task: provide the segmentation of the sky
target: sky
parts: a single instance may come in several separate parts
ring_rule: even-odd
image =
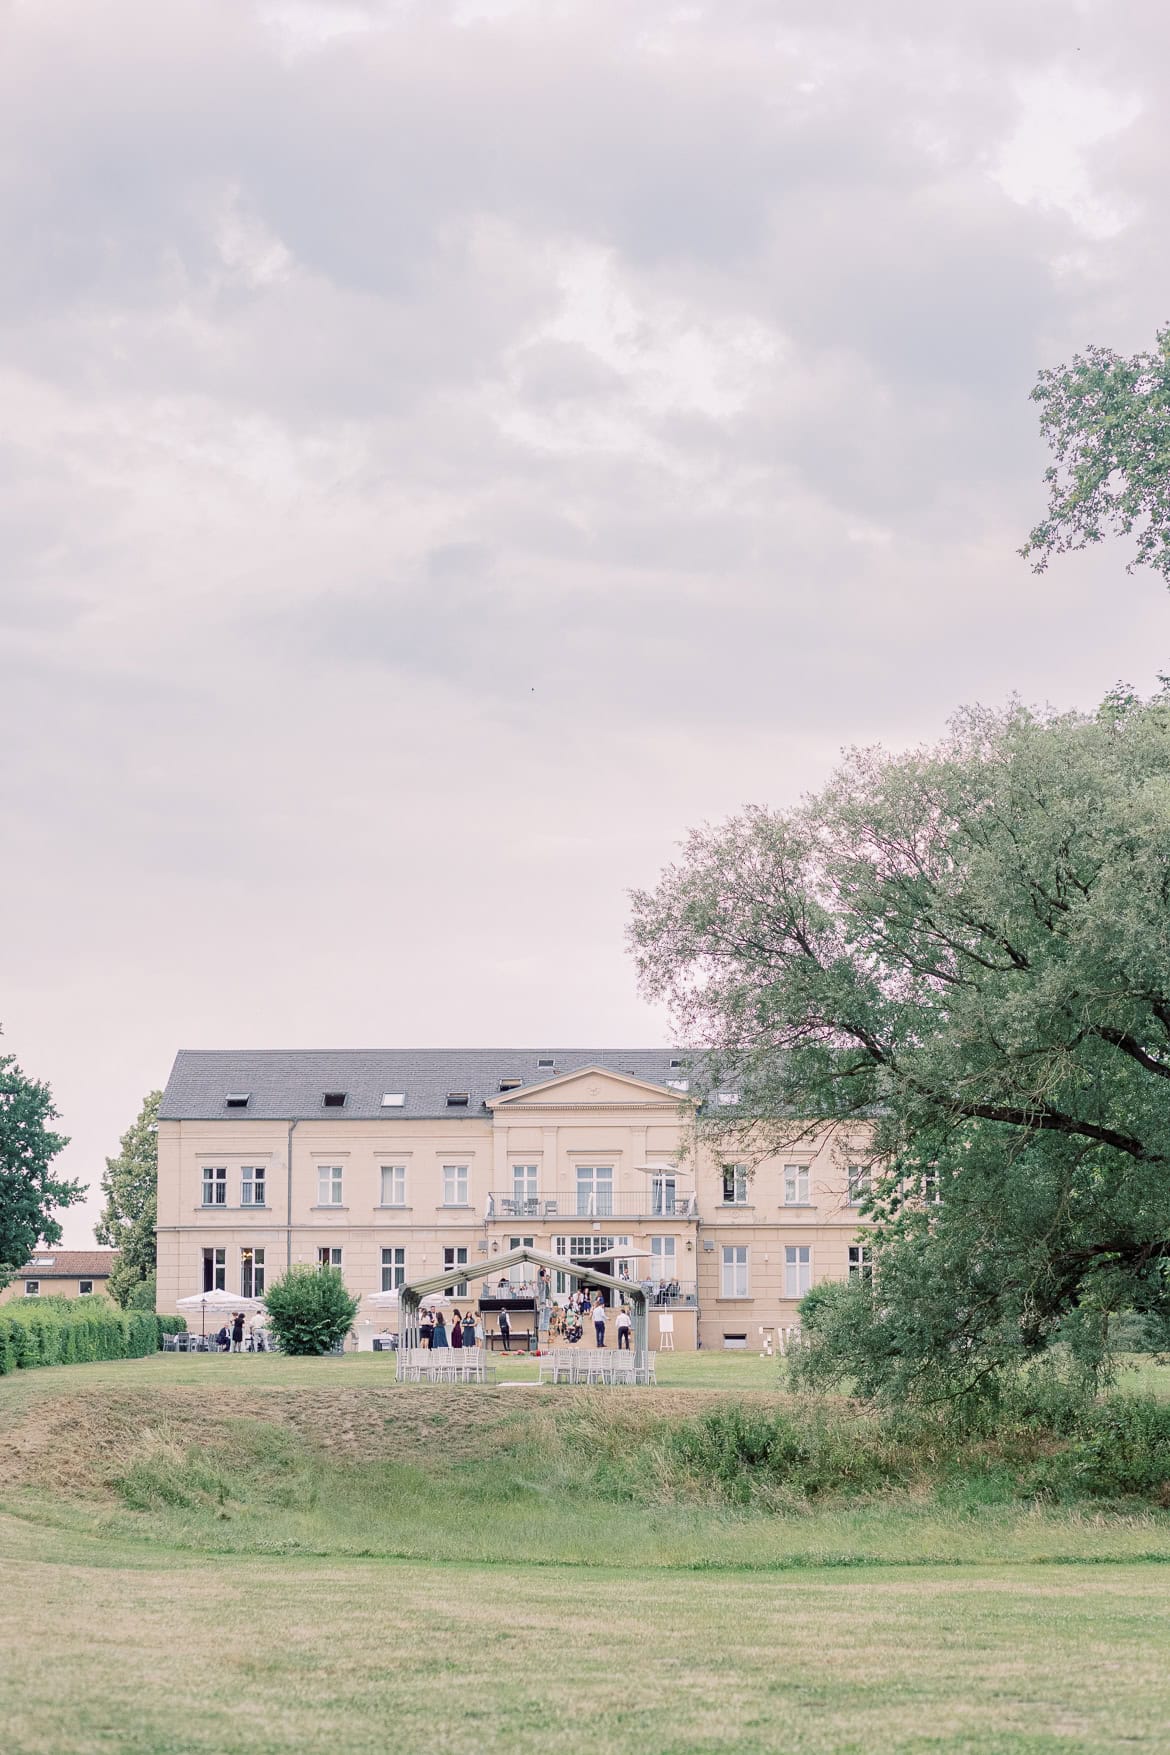
[[[65,1215],[65,1243],[88,1243],[104,1160],[181,1047],[664,1044],[670,1024],[641,1000],[623,938],[630,887],[652,885],[688,828],[756,803],[784,807],[825,781],[844,745],[931,741],[966,701],[1090,707],[1120,677],[1147,691],[1167,659],[1170,595],[1115,542],[1035,576],[1016,552],[1045,507],[1034,376],[1091,341],[1129,351],[1149,345],[1167,313],[1170,12],[1155,0],[715,0],[711,5],[629,0],[0,0],[0,530],[1,1048],[52,1086],[70,1144],[58,1167],[92,1185],[90,1201]]]

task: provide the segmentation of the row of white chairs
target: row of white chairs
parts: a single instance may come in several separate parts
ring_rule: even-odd
[[[485,1351],[480,1348],[469,1349],[453,1348],[426,1349],[420,1348],[405,1349],[399,1348],[397,1352],[397,1381],[405,1382],[483,1383],[487,1381],[489,1368]]]
[[[623,1349],[586,1349],[579,1346],[552,1349],[539,1360],[538,1382],[602,1385],[626,1384],[643,1385],[656,1384],[656,1352],[637,1353]]]

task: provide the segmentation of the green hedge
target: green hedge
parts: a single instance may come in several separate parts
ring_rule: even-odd
[[[187,1325],[180,1317],[159,1317],[148,1311],[123,1311],[105,1298],[88,1297],[83,1299],[45,1298],[22,1299],[0,1308],[0,1376],[15,1370],[41,1366],[143,1357],[159,1349],[163,1334],[183,1331]]]

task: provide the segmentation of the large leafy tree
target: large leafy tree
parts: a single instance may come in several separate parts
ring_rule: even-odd
[[[149,1092],[133,1125],[121,1136],[119,1155],[107,1159],[101,1183],[106,1202],[94,1232],[99,1243],[116,1248],[122,1253],[109,1279],[109,1294],[125,1306],[136,1288],[152,1281],[156,1267],[157,1179],[157,1121],[162,1092]]]
[[[1100,1351],[1108,1313],[1121,1307],[1166,1308],[1170,1235],[1170,696],[1143,703],[1120,689],[1095,717],[967,710],[941,745],[894,758],[878,750],[853,753],[825,791],[788,813],[757,810],[693,835],[654,891],[633,896],[632,940],[645,990],[671,1004],[681,1034],[708,1050],[706,1080],[734,1085],[768,1148],[830,1124],[852,1160],[860,1137],[871,1138],[874,1283],[815,1300],[809,1313],[832,1338],[830,1366],[874,1389],[960,1391],[1062,1337],[1086,1352]]]
[[[52,1162],[69,1142],[48,1125],[59,1118],[48,1084],[26,1076],[12,1055],[0,1055],[0,1286],[33,1254],[39,1242],[53,1244],[60,1240],[61,1228],[53,1213],[82,1199],[86,1188],[81,1182],[61,1180],[52,1174]]]
[[[1031,395],[1041,406],[1041,429],[1056,458],[1045,474],[1050,496],[1047,516],[1031,533],[1022,553],[1032,558],[1035,570],[1043,571],[1052,555],[1097,544],[1108,531],[1137,536],[1136,564],[1153,566],[1170,584],[1170,325],[1158,332],[1154,349],[1127,357],[1097,345],[1074,357],[1069,365],[1041,371]]]

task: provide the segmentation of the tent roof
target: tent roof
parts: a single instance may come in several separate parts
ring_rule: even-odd
[[[430,1278],[402,1286],[399,1293],[401,1303],[415,1303],[458,1282],[484,1278],[512,1265],[529,1262],[556,1272],[567,1272],[594,1285],[619,1291],[631,1298],[645,1300],[645,1293],[640,1286],[628,1280],[620,1280],[563,1257],[548,1255],[529,1247],[522,1247],[478,1263],[460,1265]]]

